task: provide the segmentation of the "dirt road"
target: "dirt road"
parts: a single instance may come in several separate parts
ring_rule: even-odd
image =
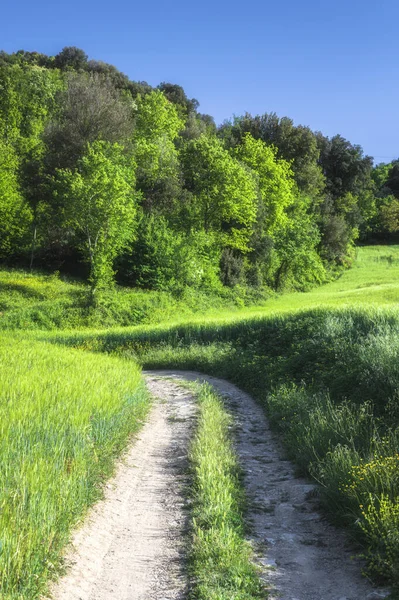
[[[344,534],[329,525],[317,511],[313,485],[305,480],[296,478],[292,464],[284,459],[284,453],[278,440],[270,431],[262,409],[247,395],[228,382],[190,372],[160,371],[145,374],[150,391],[156,398],[150,417],[118,469],[115,478],[108,484],[104,500],[94,508],[83,527],[75,535],[67,561],[70,566],[67,573],[52,590],[54,600],[182,600],[187,597],[188,587],[185,565],[187,515],[184,490],[186,483],[187,450],[193,427],[195,404],[191,393],[177,384],[179,379],[209,381],[226,399],[226,403],[236,420],[236,447],[245,476],[244,481],[248,498],[249,535],[272,600],[377,600],[386,596],[385,592],[373,589],[360,573],[362,565],[351,557],[353,553]]]

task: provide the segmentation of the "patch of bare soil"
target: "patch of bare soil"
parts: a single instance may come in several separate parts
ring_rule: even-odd
[[[188,582],[185,572],[185,561],[184,532],[186,525],[184,490],[186,483],[187,451],[195,409],[192,394],[175,383],[155,379],[149,376],[147,381],[150,391],[156,398],[150,417],[117,470],[116,476],[107,486],[104,500],[98,503],[90,513],[84,525],[76,532],[66,559],[67,573],[51,590],[51,597],[57,600],[179,600],[186,596]]]
[[[173,371],[157,371],[150,374],[176,379],[208,381],[226,400],[228,406],[236,421],[236,448],[244,474],[244,480],[248,501],[248,518],[252,542],[258,557],[258,561],[263,567],[263,577],[270,590],[270,600],[377,600],[388,595],[386,591],[374,589],[361,574],[362,564],[353,557],[353,551],[344,532],[329,525],[318,511],[314,492],[315,486],[307,480],[296,477],[292,463],[284,459],[284,452],[278,439],[270,430],[264,412],[251,397],[228,382],[198,373]]]

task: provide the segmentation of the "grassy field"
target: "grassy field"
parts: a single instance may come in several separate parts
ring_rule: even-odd
[[[283,312],[320,306],[331,306],[335,307],[344,305],[381,306],[391,306],[399,303],[399,246],[369,246],[357,248],[356,259],[351,269],[342,273],[340,277],[330,283],[303,294],[288,294],[269,300],[266,305],[266,310]]]
[[[61,330],[75,330],[137,326],[172,323],[223,320],[229,321],[248,317],[297,311],[320,306],[396,306],[399,302],[399,246],[371,246],[357,248],[357,258],[352,268],[330,283],[305,293],[287,293],[279,295],[269,292],[262,293],[262,305],[256,303],[256,294],[249,297],[243,293],[226,293],[224,297],[187,291],[179,299],[167,293],[117,287],[104,301],[98,309],[94,310],[87,304],[88,288],[83,283],[54,275],[32,274],[19,270],[0,270],[0,330],[19,329],[40,331]]]
[[[66,282],[57,277],[3,271],[0,275],[0,416],[0,442],[4,459],[0,467],[0,525],[2,532],[0,559],[1,596],[8,600],[33,599],[57,570],[60,552],[71,528],[100,493],[101,482],[111,473],[113,461],[142,419],[147,406],[137,365],[197,369],[229,379],[254,395],[261,402],[300,469],[320,482],[321,498],[330,517],[349,528],[362,546],[370,578],[399,585],[399,246],[358,248],[356,264],[338,279],[313,291],[272,297],[261,306],[238,307],[219,299],[213,307],[207,300],[190,309],[189,300],[121,289],[102,314],[91,314],[84,303],[86,291],[82,284]],[[93,329],[115,322],[119,327]],[[139,318],[130,318],[136,309],[141,311]]]
[[[60,552],[69,538],[71,528],[82,518],[88,507],[101,496],[101,485],[112,472],[115,459],[123,449],[132,433],[138,429],[148,409],[148,400],[138,369],[126,360],[88,353],[25,340],[22,336],[2,336],[0,348],[0,447],[1,451],[0,474],[0,597],[5,600],[36,599],[45,586],[47,579],[54,576],[60,568]]]
[[[223,325],[212,323],[182,325],[149,331],[101,334],[77,342],[87,347],[131,357],[148,368],[163,368],[194,369],[226,378],[253,394],[264,406],[274,427],[283,435],[288,452],[303,472],[315,478],[321,485],[321,499],[331,518],[350,529],[361,545],[368,564],[368,575],[376,581],[387,581],[399,586],[399,315],[397,310],[362,309],[358,308],[326,308],[238,321]]]
[[[283,435],[287,449],[302,471],[315,478],[321,485],[321,499],[331,518],[349,528],[362,546],[368,565],[368,575],[376,581],[389,581],[399,587],[399,312],[396,301],[399,296],[398,248],[373,247],[359,249],[357,265],[338,280],[306,294],[292,294],[268,301],[262,309],[254,308],[216,318],[209,316],[183,323],[56,335],[52,341],[128,357],[148,368],[168,367],[194,369],[227,378],[253,394],[265,407],[274,427]]]
[[[221,294],[209,294],[195,290],[187,289],[178,297],[166,292],[160,292],[116,286],[112,291],[102,294],[100,304],[94,308],[90,303],[89,287],[81,282],[65,277],[61,278],[58,274],[29,273],[21,270],[0,270],[0,330],[20,329],[36,331],[66,330],[76,330],[99,327],[124,327],[146,323],[151,324],[176,320],[177,315],[180,320],[194,317],[198,314],[217,315],[220,310],[230,313],[235,312],[247,304],[253,303],[255,298],[272,296],[270,292],[250,294],[246,289],[234,290],[227,289]]]

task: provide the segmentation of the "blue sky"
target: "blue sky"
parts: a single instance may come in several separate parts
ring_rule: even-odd
[[[90,0],[71,0],[67,3],[45,0],[4,2],[0,27],[0,48],[10,53],[21,48],[55,55],[65,46],[75,45],[85,50],[90,57],[112,63],[132,79],[148,81],[153,86],[165,80],[182,85],[188,96],[199,99],[201,111],[213,115],[218,123],[247,111],[252,113],[275,112],[330,136],[339,133],[354,143],[358,143],[380,163],[399,156],[399,38],[397,31],[399,4],[396,0],[301,0],[228,2],[224,0],[193,2],[152,0],[147,2]]]

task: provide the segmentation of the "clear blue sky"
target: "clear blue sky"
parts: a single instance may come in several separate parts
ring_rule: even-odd
[[[154,86],[164,80],[182,85],[188,96],[199,99],[201,111],[213,115],[218,123],[247,111],[254,114],[273,111],[330,136],[339,133],[354,143],[358,143],[380,163],[399,156],[399,38],[398,34],[399,0],[287,0],[283,1],[249,0],[237,3],[220,0],[196,2],[183,1],[85,0],[72,0],[60,3],[48,0],[4,1],[0,26],[0,48],[10,53],[19,49],[55,54],[65,46],[77,46],[85,50],[89,57],[111,63],[135,80],[145,80]]]

